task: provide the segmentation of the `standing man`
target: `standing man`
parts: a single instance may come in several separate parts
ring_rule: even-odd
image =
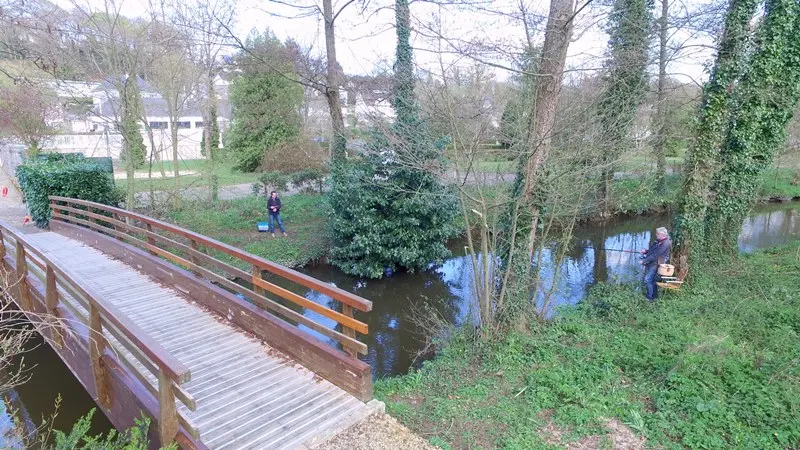
[[[276,191],[272,191],[269,198],[267,202],[267,206],[269,218],[269,230],[273,237],[275,237],[274,231],[275,231],[274,223],[277,221],[279,229],[283,233],[283,237],[288,235],[285,231],[283,223],[280,216],[280,210],[282,206],[281,201],[278,197]]]
[[[641,250],[640,253],[645,256],[639,263],[645,267],[646,298],[651,302],[657,298],[657,280],[658,276],[657,272],[659,264],[664,264],[669,261],[671,249],[671,241],[668,234],[668,230],[662,226],[656,229],[656,240],[646,249]]]

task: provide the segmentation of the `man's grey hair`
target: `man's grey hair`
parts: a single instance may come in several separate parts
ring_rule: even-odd
[[[667,228],[663,227],[660,227],[656,229],[656,233],[658,234],[662,234],[666,236],[670,236],[669,235]]]

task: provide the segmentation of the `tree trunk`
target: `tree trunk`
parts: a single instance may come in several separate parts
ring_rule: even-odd
[[[657,193],[662,194],[666,193],[666,167],[667,113],[666,97],[667,71],[667,54],[669,15],[669,0],[661,0],[662,4],[662,9],[661,16],[659,20],[659,67],[658,80],[657,103],[656,122],[654,126],[657,134],[654,144],[654,151],[657,163]]]
[[[705,219],[706,244],[731,256],[738,253],[737,239],[744,221],[756,200],[764,172],[772,165],[775,152],[784,146],[786,139],[785,130],[800,100],[800,45],[800,4],[795,0],[767,0],[765,8],[767,12],[755,35],[756,51],[749,62],[747,70],[736,87],[736,112],[719,155],[721,166],[713,175],[711,185],[712,197],[716,200],[708,208]]]
[[[721,147],[725,138],[732,112],[730,93],[743,72],[747,56],[749,25],[760,0],[731,0],[726,18],[725,29],[721,39],[714,69],[710,78],[704,88],[703,99],[695,141],[687,154],[684,185],[674,226],[679,258],[683,256],[691,266],[696,255],[700,252],[705,240],[705,219],[707,210],[711,201],[711,185],[713,176],[719,165],[718,158]]]
[[[213,134],[217,126],[216,107],[216,96],[213,77],[209,73],[208,82],[208,99],[207,118],[205,119],[204,138],[204,148],[206,159],[206,167],[205,169],[209,195],[209,201],[213,202],[218,199],[218,186],[216,176],[214,169],[215,164],[214,157],[214,153],[219,150],[213,147],[212,142]]]
[[[339,162],[344,161],[346,153],[346,134],[339,91],[342,83],[341,67],[339,66],[336,55],[334,27],[334,21],[335,19],[333,11],[332,0],[323,0],[323,12],[325,23],[325,32],[327,67],[327,85],[325,89],[325,93],[329,106],[332,123],[332,129],[333,133],[330,147],[332,162]]]
[[[512,191],[513,204],[507,219],[509,232],[507,250],[504,260],[506,270],[499,298],[503,305],[498,305],[497,319],[503,325],[522,329],[528,324],[530,303],[535,300],[536,281],[532,271],[532,266],[542,202],[539,182],[550,151],[558,101],[561,89],[566,55],[573,31],[572,18],[574,11],[574,0],[551,0],[544,42],[540,58],[535,95],[529,100],[528,129],[526,143],[528,147]]]
[[[550,152],[558,100],[560,94],[566,57],[573,30],[572,16],[574,12],[574,0],[552,0],[551,2],[539,69],[540,76],[537,86],[531,124],[533,128],[530,134],[533,138],[530,142],[529,157],[524,170],[524,202],[530,207],[532,220],[528,242],[529,257],[533,256],[536,232],[538,225],[540,206],[535,198],[538,187],[538,178]]]

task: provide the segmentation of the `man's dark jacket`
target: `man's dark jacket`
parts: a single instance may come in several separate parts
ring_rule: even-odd
[[[669,261],[671,249],[671,240],[667,238],[661,241],[656,240],[652,243],[647,251],[643,260],[643,264],[649,267],[654,264],[664,264]]]
[[[281,206],[281,201],[279,197],[274,198],[274,200],[271,196],[268,200],[267,205],[267,209],[269,214],[272,215],[277,215],[280,211],[282,204]],[[274,212],[272,208],[274,206],[278,207],[277,208]]]

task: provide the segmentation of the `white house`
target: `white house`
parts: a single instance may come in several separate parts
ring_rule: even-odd
[[[88,156],[105,156],[119,158],[123,142],[119,131],[121,122],[120,95],[114,83],[109,80],[101,83],[54,81],[52,88],[57,92],[63,106],[61,128],[62,132],[54,137],[45,147],[49,150],[65,153],[81,152]],[[145,116],[139,127],[149,156],[155,151],[154,158],[172,159],[172,136],[166,100],[145,81],[136,77]],[[193,96],[179,107],[180,112],[176,124],[178,135],[178,152],[181,159],[202,159],[200,147],[205,126],[198,94]],[[228,83],[219,76],[215,82],[218,107],[217,112],[219,129],[223,133],[229,125],[230,109],[227,97]],[[152,133],[152,141],[148,131],[148,127]]]

